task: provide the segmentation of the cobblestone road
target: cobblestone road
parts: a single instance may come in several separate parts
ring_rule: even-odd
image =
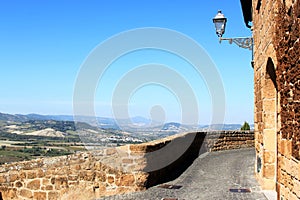
[[[167,189],[156,186],[148,189],[147,191],[101,198],[103,200],[160,200],[164,199],[191,200],[237,200],[266,200],[266,199],[254,177],[254,168],[255,154],[254,149],[242,149],[238,150],[233,150],[218,152],[207,153],[206,155],[202,155],[197,159],[194,162],[180,177],[173,181],[166,183],[172,185],[183,186],[179,189]],[[235,192],[231,192],[230,189],[240,189],[238,188],[249,189],[252,191],[247,193]]]

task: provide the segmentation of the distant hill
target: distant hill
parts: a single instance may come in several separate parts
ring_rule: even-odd
[[[29,120],[29,118],[23,115],[14,115],[2,113],[0,113],[0,121],[12,121],[21,122]]]
[[[65,121],[74,121],[73,116],[71,115],[43,115],[33,114],[30,114],[26,115],[26,116],[33,120],[50,120]]]
[[[201,131],[214,130],[240,130],[242,124],[223,124],[203,125],[199,125],[198,127],[191,125],[186,125],[175,122],[170,122],[163,124],[157,122],[153,122],[149,119],[139,116],[128,119],[120,119],[116,120],[112,118],[79,116],[75,118],[77,122],[85,122],[80,126],[86,126],[90,125],[90,129],[95,126],[102,129],[112,129],[117,130],[126,129],[126,131],[139,132],[145,131],[160,132],[178,133],[179,132],[195,131],[197,130]],[[31,120],[45,120],[68,121],[74,121],[74,117],[71,115],[48,115],[30,114],[26,115],[16,114],[14,115],[10,114],[0,113],[0,121],[8,121],[23,122]],[[251,129],[254,129],[254,124],[250,125]]]
[[[73,121],[73,116],[69,115],[48,115],[30,114],[25,115],[19,114],[12,114],[0,113],[0,121],[7,121],[24,122],[30,120],[49,120],[66,121]]]

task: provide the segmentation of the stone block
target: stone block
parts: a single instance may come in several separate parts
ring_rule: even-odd
[[[48,200],[55,200],[59,199],[59,193],[54,191],[50,191],[49,193],[48,191]]]
[[[285,168],[286,160],[285,162],[286,158],[282,155],[278,155],[278,168],[281,169],[286,169],[286,166]]]
[[[289,191],[292,191],[293,189],[293,182],[292,178],[288,173],[287,185],[286,185]]]
[[[90,170],[87,170],[86,175],[84,178],[85,181],[93,181],[95,178],[95,172]]]
[[[276,121],[275,112],[273,113],[264,113],[263,116],[264,129],[275,129],[276,127]]]
[[[96,162],[94,168],[95,170],[100,171],[102,170],[102,163],[100,162]]]
[[[33,179],[37,178],[37,176],[36,171],[32,170],[30,170],[26,172],[27,176],[26,175],[27,179]]]
[[[54,189],[53,185],[46,185],[45,188],[45,190],[53,190]]]
[[[118,156],[124,158],[124,157],[128,157],[129,155],[129,145],[125,145],[127,146],[121,146],[116,148],[117,150]]]
[[[98,198],[102,196],[106,193],[106,185],[103,183],[96,183],[94,186],[94,193],[96,198]]]
[[[32,199],[33,195],[33,194],[30,190],[26,189],[21,189],[20,192],[20,196],[26,198]]]
[[[53,173],[53,175],[58,175],[62,176],[68,174],[69,174],[69,167],[64,167],[58,166],[57,168]],[[65,166],[63,165],[65,164],[61,163],[62,166]]]
[[[263,132],[263,139],[264,149],[265,149],[269,151],[275,151],[276,149],[277,143],[275,142],[277,142],[276,138],[277,134],[275,130],[276,129],[265,129]]]
[[[144,144],[138,144],[134,145],[130,145],[129,148],[131,152],[146,152],[147,148],[148,147]]]
[[[55,180],[55,188],[58,190],[62,188],[67,188],[68,186],[68,178],[65,176],[58,176],[60,177],[56,177]]]
[[[70,181],[74,181],[78,180],[78,175],[68,175],[68,180]]]
[[[95,189],[94,191],[93,187],[87,186],[85,188],[81,187],[79,187],[71,191],[69,190],[64,190],[59,193],[61,193],[60,198],[62,200],[76,199],[85,200],[90,200],[95,199]]]
[[[124,174],[126,175],[122,175],[120,179],[118,180],[117,185],[120,186],[133,186],[134,182],[135,184],[135,179],[133,175],[131,174]]]
[[[77,170],[81,170],[81,166],[78,164],[74,166],[74,169]]]
[[[43,180],[42,178],[42,185],[46,185],[50,184],[50,179],[48,179],[44,178]]]
[[[293,179],[293,183],[294,187],[293,190],[299,199],[300,199],[300,180],[298,179]]]
[[[292,176],[296,178],[299,177],[298,170],[299,170],[298,166],[299,168],[298,164],[299,166],[299,162],[294,161],[296,160],[291,159],[289,163],[290,166],[290,170],[292,171],[289,172]]]
[[[297,171],[297,173],[295,177],[296,179],[300,180],[300,162],[298,162]]]
[[[68,186],[71,187],[75,185],[79,185],[79,181],[68,181]]]
[[[34,192],[33,199],[36,200],[47,200],[46,197],[47,193],[46,195],[46,192]]]
[[[283,139],[283,141],[282,139],[280,143],[281,147],[281,150],[283,155],[290,159],[292,154],[292,141]]]
[[[0,177],[0,184],[3,183],[7,183],[8,181],[7,180],[7,176],[3,174],[1,174]]]
[[[41,180],[40,179],[36,179],[34,180],[33,180],[27,183],[27,188],[33,190],[39,190],[41,186]]]
[[[280,171],[280,175],[281,173],[280,178],[278,181],[279,182],[286,187],[287,187],[289,179],[290,179],[289,175],[285,172],[287,171],[281,170]]]
[[[288,196],[289,196],[289,192],[287,188],[283,185],[281,185],[280,190],[280,194],[283,198],[284,197],[285,200],[287,200]]]
[[[289,194],[288,200],[299,200],[300,198],[300,197],[291,192]]]
[[[263,111],[266,113],[275,113],[276,109],[276,100],[274,99],[265,99],[267,100],[263,100]]]
[[[52,176],[56,173],[54,173],[54,169],[50,168],[48,168],[45,172],[45,177],[47,177],[47,178]]]
[[[116,168],[108,167],[108,172],[107,170],[108,174],[117,174],[118,172],[118,170],[114,169]]]
[[[79,171],[79,178],[80,180],[84,180],[86,176],[87,172],[86,170],[83,170]]]
[[[38,178],[41,178],[45,176],[45,172],[41,169],[38,169],[36,174]]]
[[[262,124],[262,121],[258,123],[258,131],[261,133],[264,129],[265,127],[263,122]],[[262,114],[261,115],[262,117]]]
[[[261,132],[256,132],[255,141],[256,142],[260,144],[261,143],[263,143],[263,137]]]
[[[275,190],[275,181],[272,179],[263,178],[261,186],[263,190]]]
[[[96,177],[95,179],[96,181],[105,182],[106,180],[106,174],[104,172],[100,171],[99,171],[95,173]]]
[[[271,151],[264,151],[263,154],[264,163],[268,164],[272,164],[275,163],[275,152]]]
[[[21,172],[20,170],[19,175],[20,180],[22,180],[26,179],[26,172],[22,171]]]
[[[136,186],[139,187],[143,188],[147,185],[146,184],[149,174],[145,173],[138,173],[140,174],[135,174]]]
[[[125,158],[123,160],[122,158],[122,163],[125,164],[132,164],[133,163],[133,159]]]
[[[14,188],[8,188],[3,191],[1,191],[3,199],[17,199],[17,190]]]
[[[14,173],[10,173],[8,178],[9,180],[9,182],[14,182],[18,180],[19,178],[19,177],[18,173],[12,172]]]

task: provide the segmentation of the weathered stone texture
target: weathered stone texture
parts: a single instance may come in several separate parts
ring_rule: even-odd
[[[300,34],[300,17],[299,13],[300,7],[300,0],[294,1],[279,2],[279,11],[275,21],[277,21],[276,28],[276,35],[275,39],[278,62],[278,68],[276,72],[278,85],[278,90],[281,96],[280,100],[281,110],[280,114],[281,118],[281,128],[278,137],[283,141],[279,145],[280,147],[279,156],[287,158],[285,160],[286,164],[280,166],[278,170],[281,175],[282,180],[278,180],[280,186],[279,195],[286,199],[300,199],[299,187],[300,183],[300,175],[297,169],[300,168],[300,100],[299,92],[300,94],[300,58],[299,60],[300,52],[299,44]]]
[[[227,132],[214,132],[210,133],[200,132],[190,133],[178,135],[147,143],[136,145],[130,145],[96,151],[84,152],[72,155],[57,157],[40,159],[9,164],[0,166],[0,199],[29,199],[50,200],[59,199],[63,200],[72,199],[94,199],[102,196],[111,195],[144,190],[149,187],[167,180],[188,167],[199,154],[208,151],[214,151],[239,148],[250,147],[254,147],[254,133],[247,131],[242,132],[238,131],[229,131]],[[153,171],[147,171],[147,167],[154,164],[157,160],[150,159],[149,154],[164,147],[169,144],[175,144],[165,156],[171,156],[178,148],[178,144],[183,144],[188,141],[187,146],[182,155],[174,162],[160,169]]]
[[[275,41],[277,41],[276,49],[278,60],[278,68],[277,72],[278,82],[278,87],[281,97],[281,121],[284,125],[281,131],[282,139],[292,140],[292,156],[298,160],[300,160],[300,112],[300,67],[300,48],[299,44],[300,32],[300,19],[298,15],[300,8],[298,0],[295,4],[287,4],[280,3],[279,13],[276,19],[278,21]]]
[[[255,44],[254,47],[254,78],[255,100],[255,145],[258,157],[262,159],[262,170],[257,172],[257,176],[264,189],[276,189],[278,194],[278,199],[300,199],[299,191],[300,177],[299,171],[300,167],[300,58],[300,0],[277,0],[273,1],[265,0],[253,1],[253,22],[254,26],[253,35]],[[257,7],[257,2],[261,2],[261,6]]]

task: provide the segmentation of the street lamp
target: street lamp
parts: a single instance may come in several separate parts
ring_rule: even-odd
[[[239,46],[240,47],[245,48],[251,50],[253,50],[253,38],[251,37],[244,37],[226,38],[222,38],[222,37],[225,32],[225,30],[227,19],[221,11],[220,9],[217,14],[213,19],[213,23],[215,24],[216,32],[219,38],[219,40],[220,44],[222,40],[228,40],[231,45],[233,42]]]
[[[220,39],[222,36],[225,32],[225,30],[227,19],[224,15],[220,9],[217,14],[213,19],[213,23],[215,24],[216,32],[216,33]]]

